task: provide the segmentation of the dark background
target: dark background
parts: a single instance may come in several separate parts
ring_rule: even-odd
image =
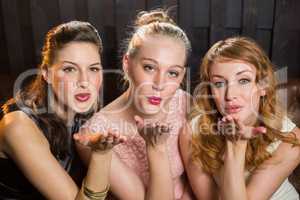
[[[0,0],[0,103],[12,95],[12,87],[17,76],[23,71],[36,67],[40,61],[40,52],[45,34],[52,27],[64,22],[77,19],[91,22],[99,31],[104,43],[105,51],[103,57],[104,69],[120,69],[118,50],[126,35],[126,31],[138,11],[161,7],[165,8],[173,6],[173,16],[177,22],[187,33],[192,43],[193,52],[188,64],[192,67],[193,85],[197,77],[198,67],[202,57],[207,50],[214,42],[232,35],[242,35],[254,38],[266,51],[276,66],[281,67],[288,67],[288,79],[300,78],[300,0],[295,0]],[[120,77],[110,74],[106,74],[104,88],[105,104],[120,94],[121,85]]]

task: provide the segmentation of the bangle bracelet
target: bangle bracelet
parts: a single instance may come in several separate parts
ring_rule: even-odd
[[[100,192],[96,192],[90,189],[85,186],[85,178],[82,183],[83,190],[83,194],[91,200],[105,200],[106,197],[109,190],[109,185],[107,185],[105,190]]]

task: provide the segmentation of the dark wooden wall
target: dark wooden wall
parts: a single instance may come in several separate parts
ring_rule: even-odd
[[[45,34],[51,27],[73,19],[88,21],[95,25],[104,40],[105,52],[103,57],[105,69],[116,69],[120,67],[118,50],[122,41],[126,35],[127,27],[132,21],[138,11],[161,7],[167,7],[174,6],[173,15],[178,23],[187,33],[192,43],[193,52],[188,64],[192,67],[193,74],[196,74],[202,56],[213,43],[223,38],[234,35],[244,35],[254,38],[261,44],[275,64],[280,67],[288,66],[289,78],[300,78],[300,0],[50,0],[0,0],[0,77],[1,99],[11,95],[10,91],[15,78],[24,70],[36,67],[40,60],[40,51]],[[104,88],[105,102],[111,101],[120,92],[117,86],[121,83],[116,75],[106,74],[106,80]]]

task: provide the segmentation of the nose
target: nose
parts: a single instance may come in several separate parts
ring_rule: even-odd
[[[235,83],[228,83],[226,87],[226,92],[225,97],[227,101],[231,101],[237,98],[238,88],[233,84]]]
[[[163,90],[165,86],[164,75],[161,73],[157,73],[154,78],[153,85],[152,83],[152,88],[157,91],[161,91]]]
[[[89,82],[88,78],[87,73],[83,72],[80,72],[78,79],[77,85],[78,87],[85,88],[89,86]]]

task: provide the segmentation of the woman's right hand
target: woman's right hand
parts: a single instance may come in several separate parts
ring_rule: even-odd
[[[95,133],[91,132],[79,133],[74,134],[74,139],[79,143],[85,146],[89,146],[94,151],[99,151],[103,152],[108,151],[114,147],[114,146],[124,142],[126,141],[126,137],[114,131],[110,130],[107,131],[103,133]]]
[[[267,132],[266,128],[262,126],[255,127],[253,126],[248,126],[246,125],[239,119],[230,115],[225,115],[222,119],[218,121],[218,130],[221,135],[225,136],[225,138],[230,140],[233,141],[244,140],[248,140],[256,137]]]
[[[169,124],[167,124],[159,122],[150,123],[145,122],[145,120],[138,116],[135,116],[134,118],[137,126],[138,132],[140,135],[145,141],[147,146],[155,147],[158,146],[165,144],[170,134],[170,132],[171,128]]]

